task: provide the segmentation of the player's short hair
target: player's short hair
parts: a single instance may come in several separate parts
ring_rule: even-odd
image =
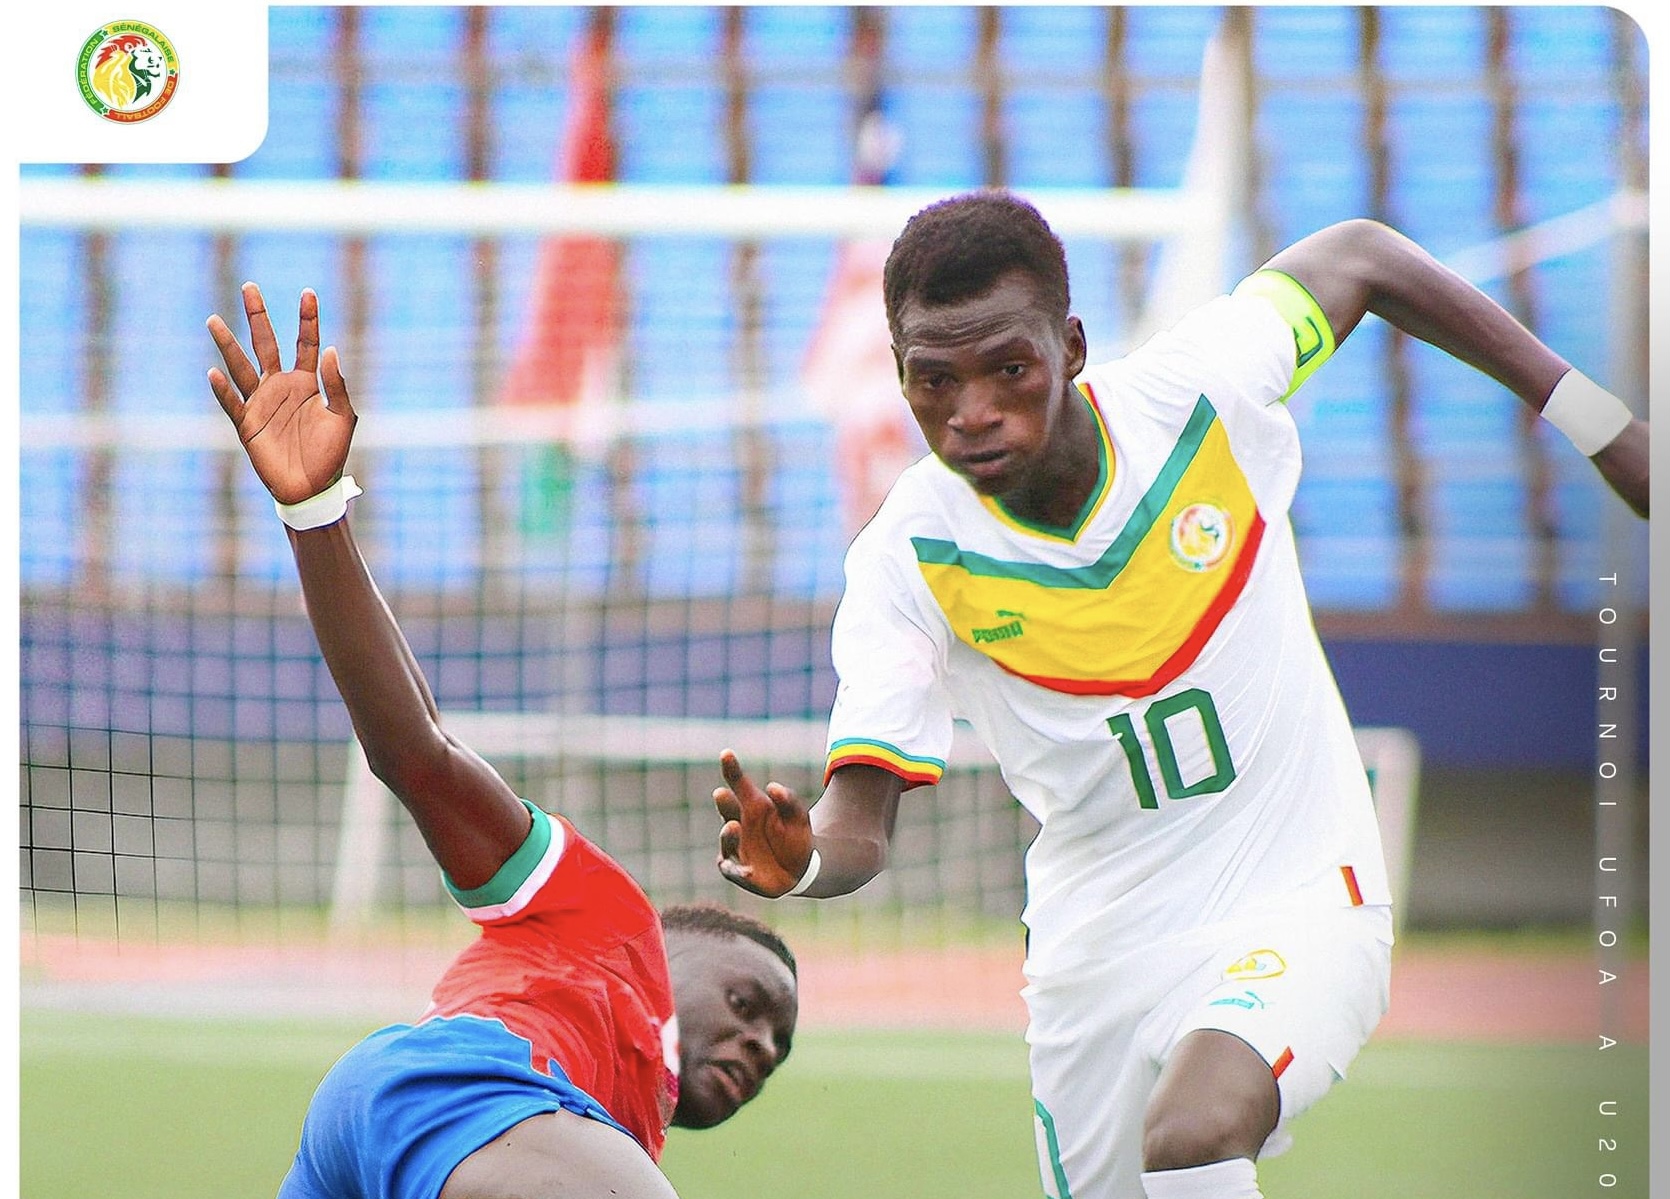
[[[774,954],[788,969],[792,977],[798,978],[796,960],[786,943],[772,928],[755,918],[714,903],[702,902],[670,906],[660,912],[664,930],[677,930],[712,936],[740,936],[756,942]]]
[[[1034,206],[1003,189],[983,189],[940,200],[912,216],[895,241],[884,268],[883,286],[887,320],[896,341],[900,309],[911,299],[934,305],[954,303],[982,296],[1010,271],[1021,270],[1033,279],[1038,297],[1054,319],[1064,323],[1071,308],[1065,248]]]

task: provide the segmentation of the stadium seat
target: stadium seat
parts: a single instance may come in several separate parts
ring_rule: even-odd
[[[1086,91],[1061,92],[1052,88],[1019,86],[1009,91],[1002,102],[1004,158],[1007,184],[1020,190],[1030,187],[1106,187],[1113,184],[1112,141],[1108,127],[1108,107],[1104,96]]]
[[[636,5],[621,7],[615,15],[614,52],[618,63],[628,69],[628,78],[636,68],[672,64],[695,64],[705,73],[712,71],[723,52],[723,10],[710,6]]]
[[[892,78],[903,80],[932,73],[937,80],[944,81],[947,64],[957,64],[959,70],[967,70],[976,60],[979,50],[979,9],[967,6],[922,5],[889,7],[885,11],[884,61]]]
[[[561,68],[564,75],[579,35],[586,27],[591,10],[576,6],[495,6],[487,9],[487,54],[490,61],[502,71],[513,72],[524,70],[535,78]]]
[[[722,91],[716,83],[697,81],[663,85],[626,83],[616,92],[614,113],[617,133],[619,179],[627,182],[701,184],[728,182],[729,164],[724,138],[725,103]]]
[[[1440,256],[1495,235],[1495,192],[1498,175],[1493,146],[1494,113],[1486,96],[1469,92],[1458,95],[1403,94],[1394,98],[1387,107],[1387,134],[1391,164],[1388,199],[1392,221],[1398,228]]]
[[[900,153],[891,179],[899,185],[960,188],[977,186],[984,182],[985,168],[981,124],[981,100],[970,86],[959,84],[896,85],[884,95],[883,111],[901,137]]]
[[[1359,71],[1362,39],[1360,10],[1351,6],[1272,6],[1252,10],[1254,70],[1265,80],[1278,83],[1284,80],[1327,80],[1347,82]]]
[[[1388,80],[1397,83],[1449,82],[1480,78],[1485,67],[1487,45],[1486,10],[1476,7],[1423,5],[1377,7],[1380,32],[1379,65]]]
[[[731,354],[735,330],[731,303],[731,244],[723,239],[634,238],[626,255],[629,387],[633,398],[641,400],[677,400],[706,399],[728,394],[733,382]]]
[[[561,81],[532,83],[511,82],[500,87],[494,92],[489,117],[491,123],[487,177],[498,182],[541,183],[557,180],[571,97],[565,75]]]
[[[1216,6],[1160,5],[1153,6],[1137,5],[1124,9],[1126,24],[1124,69],[1137,78],[1198,78],[1206,45],[1221,23],[1222,9]]]
[[[1613,22],[1620,18],[1603,6],[1550,5],[1546,6],[1520,6],[1505,10],[1508,29],[1507,59],[1510,70],[1520,78],[1530,80],[1604,79],[1611,71]]]
[[[763,298],[761,341],[765,373],[764,384],[774,396],[782,396],[790,411],[805,410],[806,401],[798,385],[811,339],[823,315],[838,245],[829,238],[771,239],[761,244],[755,266]]]
[[[1268,147],[1265,168],[1272,182],[1266,207],[1278,244],[1286,244],[1335,221],[1368,214],[1371,210],[1366,156],[1338,153],[1338,146],[1360,144],[1364,138],[1364,103],[1355,97],[1334,95],[1325,97],[1273,88],[1265,94],[1258,108],[1257,137],[1260,145]]]
[[[770,77],[828,77],[843,62],[849,50],[852,9],[838,6],[802,5],[764,5],[743,8],[741,50],[744,63],[749,69]]]
[[[386,179],[402,182],[453,181],[467,178],[465,155],[465,94],[461,83],[424,80],[421,75],[404,75],[392,80],[368,82],[361,95],[361,136],[360,173],[365,179]]]
[[[1194,137],[1198,105],[1197,96],[1192,92],[1148,91],[1138,95],[1132,105],[1133,184],[1142,187],[1175,187],[1180,185]]]
[[[1108,35],[1107,8],[1096,6],[1017,5],[999,8],[997,57],[1006,76],[1018,84],[1040,76],[1058,79],[1066,78],[1081,86],[1097,86],[1108,70],[1107,57]]]
[[[466,41],[467,9],[455,6],[368,6],[358,14],[360,52],[367,62],[379,68],[392,68],[416,75],[431,74],[436,67],[455,67]]]
[[[842,88],[815,83],[799,84],[760,84],[749,95],[746,121],[750,182],[767,184],[804,185],[841,185],[853,179],[852,103]]]

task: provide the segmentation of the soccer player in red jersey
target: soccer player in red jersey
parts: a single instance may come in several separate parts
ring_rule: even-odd
[[[520,799],[493,768],[447,733],[417,662],[368,571],[346,519],[347,500],[360,491],[343,472],[356,419],[334,346],[320,353],[317,297],[303,292],[295,368],[285,371],[259,288],[242,288],[255,362],[218,315],[207,322],[227,369],[209,371],[209,382],[286,524],[314,632],[373,770],[410,811],[458,904],[482,927],[482,935],[449,965],[419,1021],[380,1029],[351,1049],[326,1075],[310,1104],[295,1161],[279,1192],[281,1199],[501,1199],[511,1196],[671,1197],[674,1190],[655,1166],[669,1123],[695,1128],[715,1126],[752,1098],[789,1052],[799,1002],[793,954],[767,926],[718,906],[683,906],[659,915],[631,876],[567,822]]]

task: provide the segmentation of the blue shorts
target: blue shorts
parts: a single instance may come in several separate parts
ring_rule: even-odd
[[[380,1028],[348,1051],[326,1074],[309,1105],[295,1159],[278,1193],[280,1199],[435,1199],[452,1171],[469,1155],[526,1118],[563,1109],[626,1130],[592,1097],[574,1085],[553,1061],[550,1076],[531,1068],[529,1041],[510,1032],[500,1021],[473,1016],[459,1016]]]

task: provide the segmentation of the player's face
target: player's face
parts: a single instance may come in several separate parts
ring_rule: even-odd
[[[1062,414],[1077,412],[1071,381],[1085,366],[1083,327],[1075,316],[1060,323],[1038,301],[1034,281],[1022,271],[1007,273],[982,297],[933,306],[913,299],[900,306],[895,350],[903,392],[931,450],[980,493],[1008,499],[1048,494],[1061,467],[1076,458],[1055,453],[1070,433]]]
[[[674,1124],[689,1128],[707,1128],[722,1122],[758,1093],[764,1082],[788,1054],[797,1019],[798,997],[796,982],[786,965],[765,947],[745,937],[687,934],[668,938],[669,964],[679,1025],[680,1081]]]

